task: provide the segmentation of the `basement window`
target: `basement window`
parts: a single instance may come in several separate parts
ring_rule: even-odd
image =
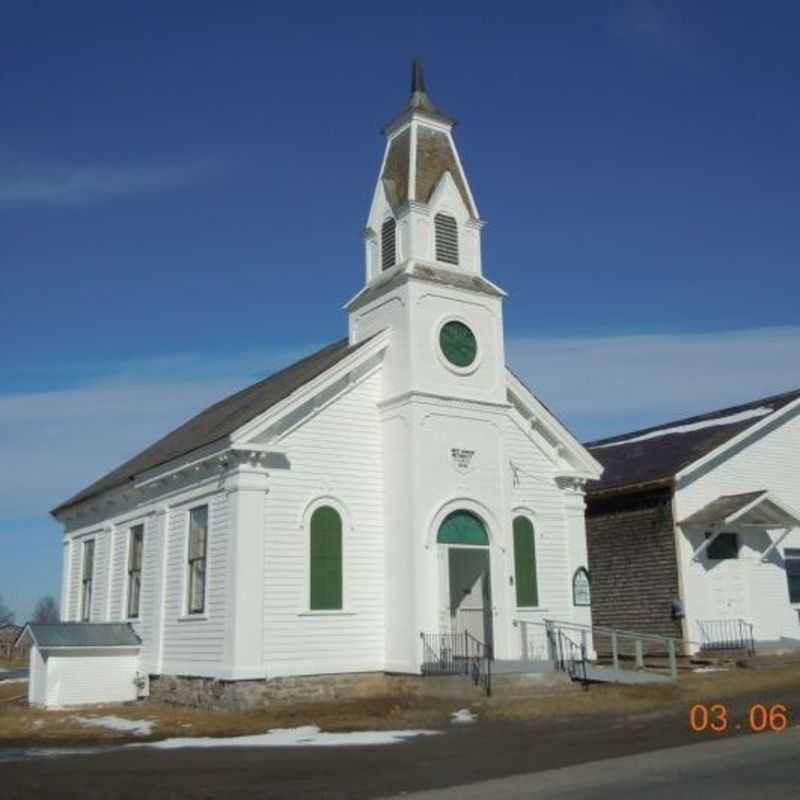
[[[737,559],[739,550],[738,535],[735,533],[726,533],[719,533],[706,550],[708,559],[719,560]],[[706,539],[708,539],[714,534],[710,533],[706,533]]]

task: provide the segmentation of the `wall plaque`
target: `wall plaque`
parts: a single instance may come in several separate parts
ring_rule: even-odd
[[[456,470],[463,473],[469,470],[475,451],[456,448],[451,448],[451,457]]]

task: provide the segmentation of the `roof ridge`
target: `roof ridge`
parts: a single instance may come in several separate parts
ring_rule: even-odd
[[[711,421],[715,418],[746,411],[758,407],[759,405],[772,403],[793,396],[800,397],[800,388],[794,389],[731,406],[726,407],[679,419],[669,421],[643,428],[585,442],[583,446],[590,448],[614,442],[622,442],[627,439],[661,430],[667,431],[671,428],[689,424]],[[773,409],[770,414],[760,418],[754,418],[752,424],[756,423],[765,417],[775,413],[777,409]]]

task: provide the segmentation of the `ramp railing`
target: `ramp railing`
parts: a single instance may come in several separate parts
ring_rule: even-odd
[[[529,635],[528,625],[544,630],[550,657],[557,670],[564,671],[579,680],[586,678],[590,652],[594,650],[598,656],[609,658],[615,673],[620,670],[623,661],[633,660],[634,670],[664,671],[665,666],[673,680],[677,679],[677,656],[685,642],[679,638],[592,625],[554,620],[535,621],[515,619],[513,624],[520,629],[523,643],[522,656],[528,651],[525,645]]]

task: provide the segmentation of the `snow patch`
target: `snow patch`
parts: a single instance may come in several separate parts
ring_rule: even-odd
[[[699,667],[693,668],[692,672],[697,673],[707,673],[718,672],[729,671],[727,668],[721,667],[705,666],[707,667]]]
[[[141,720],[133,720],[111,715],[106,716],[90,717],[74,716],[70,718],[83,726],[92,727],[99,727],[116,731],[133,733],[136,735],[151,735],[155,721]]]
[[[323,732],[316,726],[302,726],[297,728],[279,729],[271,729],[265,734],[224,738],[199,737],[195,738],[174,738],[135,746],[155,747],[161,749],[196,748],[246,747],[315,747],[381,745],[392,744],[418,736],[437,735],[439,731],[423,730],[364,731],[333,733]]]
[[[711,419],[650,431],[638,436],[608,443],[595,445],[590,448],[592,450],[628,444],[672,434],[687,433],[711,427],[733,424],[773,413],[773,409],[766,407],[757,408]]]
[[[467,708],[463,708],[451,713],[451,724],[469,724],[477,721],[478,715]]]

